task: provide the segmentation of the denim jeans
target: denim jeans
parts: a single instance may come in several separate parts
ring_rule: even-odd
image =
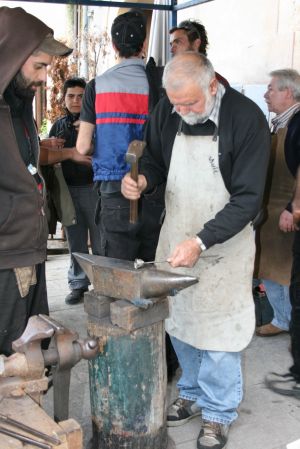
[[[260,280],[264,285],[266,289],[266,293],[270,303],[274,311],[274,317],[272,321],[272,324],[281,329],[287,331],[289,330],[291,315],[291,306],[289,290],[289,286],[285,286],[276,282],[265,279]]]
[[[95,212],[98,196],[92,185],[80,186],[77,187],[69,186],[69,190],[72,198],[76,213],[77,224],[66,227],[66,231],[69,249],[71,255],[70,262],[70,266],[68,272],[68,281],[70,289],[87,289],[90,283],[86,275],[72,254],[74,252],[89,253],[88,242],[88,233],[89,231],[92,253],[99,255],[101,251],[100,234],[100,227],[95,225]]]
[[[182,398],[195,401],[202,411],[202,418],[209,421],[217,422],[223,424],[229,424],[237,418],[237,409],[242,399],[243,393],[241,363],[241,352],[224,352],[200,350],[189,345],[171,336],[172,342],[182,370],[182,375],[178,382],[179,396]]]

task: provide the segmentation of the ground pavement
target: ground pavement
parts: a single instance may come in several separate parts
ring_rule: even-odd
[[[248,348],[244,351],[243,362],[245,390],[244,399],[239,411],[239,419],[232,425],[228,443],[226,449],[286,449],[287,444],[300,439],[300,400],[281,396],[271,392],[264,386],[264,377],[269,371],[284,372],[291,363],[290,355],[288,351],[289,338],[287,334],[269,338],[254,337]],[[82,304],[71,306],[65,304],[64,299],[68,292],[67,275],[69,260],[69,255],[50,255],[46,264],[48,292],[51,316],[67,326],[76,330],[82,338],[86,336],[85,324],[86,317]],[[74,418],[83,426],[85,445],[89,441],[91,434],[89,392],[87,362],[82,361],[72,369],[72,376],[70,394],[70,417]],[[175,428],[169,429],[169,434],[174,443],[170,442],[169,447],[180,449],[196,449],[196,440],[199,432],[200,421],[198,416],[185,425]],[[44,406],[48,412],[52,414],[52,390],[49,390],[44,400]],[[176,397],[176,381],[168,386],[168,403]],[[300,445],[292,449],[300,449]]]

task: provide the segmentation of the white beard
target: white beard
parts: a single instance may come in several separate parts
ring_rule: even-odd
[[[187,114],[183,115],[178,112],[178,114],[182,117],[183,121],[190,125],[205,123],[208,119],[214,106],[215,102],[215,98],[216,97],[207,95],[205,107],[205,111],[202,113],[195,113],[191,111]]]

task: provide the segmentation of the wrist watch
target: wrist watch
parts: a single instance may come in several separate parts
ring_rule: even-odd
[[[205,245],[202,240],[201,240],[199,236],[196,236],[195,239],[197,242],[202,252],[206,250],[207,249]]]

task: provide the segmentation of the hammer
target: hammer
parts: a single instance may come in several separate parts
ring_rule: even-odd
[[[138,180],[138,160],[142,155],[144,149],[146,145],[146,142],[138,140],[133,140],[129,145],[126,155],[126,162],[130,164],[131,168],[130,175],[131,173],[131,178],[137,182]],[[138,200],[130,200],[130,217],[129,222],[133,224],[137,223],[138,213]]]

